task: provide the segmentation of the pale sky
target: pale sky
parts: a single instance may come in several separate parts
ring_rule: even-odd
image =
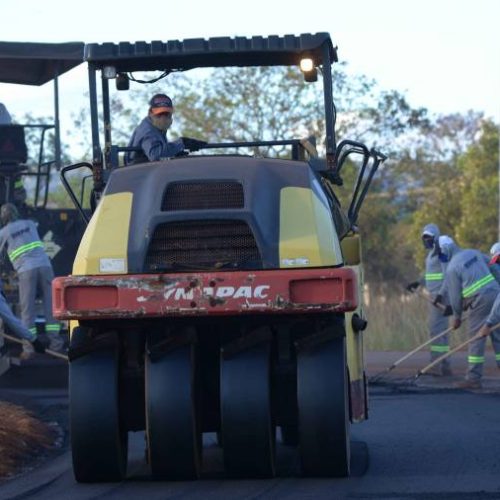
[[[482,111],[500,123],[500,0],[313,0],[309,2],[295,2],[280,0],[254,0],[246,2],[223,0],[199,0],[130,2],[107,0],[86,0],[82,2],[62,2],[58,0],[0,0],[1,40],[35,42],[105,42],[166,40],[216,36],[284,35],[328,31],[338,48],[340,60],[347,62],[350,70],[377,80],[383,90],[395,89],[405,93],[411,105],[427,107],[432,113],[464,112],[470,109]],[[0,85],[0,99],[16,117],[28,112],[42,115],[51,112],[52,87],[50,83],[40,88],[28,86]],[[83,66],[60,78],[63,139],[65,127],[72,126],[67,113],[70,109],[76,111],[87,104],[82,95],[87,85],[86,72]]]

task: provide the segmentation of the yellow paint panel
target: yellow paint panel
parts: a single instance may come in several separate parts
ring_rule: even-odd
[[[100,272],[101,259],[108,259],[108,261],[119,262],[123,258],[123,269],[116,273],[127,274],[127,254],[129,231],[133,196],[131,192],[124,192],[104,196],[101,200],[88,225],[80,244],[73,266],[73,275],[89,275],[108,274],[114,271]]]
[[[340,248],[331,215],[326,207],[309,188],[287,187],[281,190],[280,205],[280,234],[279,251],[281,268],[294,267],[315,267],[336,265],[342,262]]]

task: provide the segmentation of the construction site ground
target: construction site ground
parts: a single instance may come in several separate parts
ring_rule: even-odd
[[[10,367],[0,377],[0,451],[4,459],[4,467],[0,469],[0,482],[23,475],[68,450],[67,383],[68,369],[64,361],[37,354],[33,359],[21,362],[17,357],[10,358]],[[454,375],[449,377],[439,377],[423,375],[415,379],[415,374],[429,362],[429,353],[425,351],[418,353],[389,372],[377,377],[376,381],[370,382],[370,387],[375,391],[382,386],[409,391],[453,391],[456,383],[463,380],[466,368],[467,352],[460,352],[451,357],[451,365]],[[366,364],[368,380],[380,374],[406,353],[403,352],[366,352]],[[472,392],[481,393],[500,393],[500,371],[496,366],[493,352],[487,349],[483,387]]]

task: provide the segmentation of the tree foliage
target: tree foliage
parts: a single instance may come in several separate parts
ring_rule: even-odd
[[[494,242],[498,240],[499,228],[498,212],[499,204],[498,192],[499,188],[499,131],[497,126],[490,121],[485,121],[482,126],[479,140],[470,146],[465,153],[459,158],[458,163],[462,176],[462,180],[459,184],[461,191],[460,199],[461,213],[461,218],[455,229],[456,237],[463,245],[480,249],[486,252]]]

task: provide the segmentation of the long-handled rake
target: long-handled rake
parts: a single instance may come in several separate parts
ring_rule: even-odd
[[[45,349],[45,353],[52,356],[63,360],[68,361],[68,357],[67,356],[56,351],[54,351],[50,349]],[[0,332],[1,335],[7,339],[11,341],[16,343],[23,344],[22,340],[16,337],[7,334],[2,332]]]
[[[376,374],[369,379],[370,382],[375,382],[383,376],[391,371],[403,362],[418,352],[423,348],[449,333],[453,331],[453,327],[452,326],[434,336],[430,338],[397,360],[390,366],[386,369]],[[428,302],[432,303],[436,307],[444,311],[445,307],[442,303],[434,304],[431,299],[429,295],[422,292],[417,292],[418,297],[419,296]],[[464,314],[464,319],[467,317],[468,313]]]
[[[453,354],[477,339],[487,336],[482,333],[479,333],[455,347],[448,352],[437,358],[433,361],[417,372],[413,380],[417,380],[420,376],[424,374],[428,371],[433,367]],[[500,327],[500,323],[499,323],[492,327],[492,331]]]

